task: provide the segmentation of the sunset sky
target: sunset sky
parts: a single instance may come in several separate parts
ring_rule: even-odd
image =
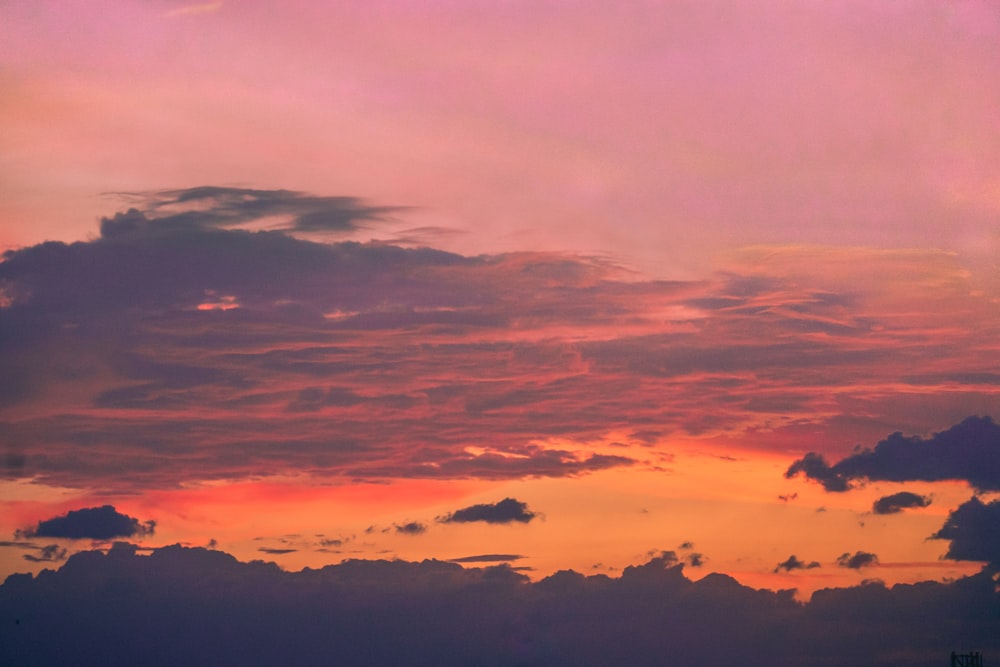
[[[506,563],[535,582],[563,569],[615,577],[668,551],[692,581],[720,572],[754,588],[797,589],[800,601],[821,588],[955,580],[999,561],[1000,399],[1000,5],[992,1],[700,2],[266,1],[68,1],[0,3],[0,294],[0,576],[58,567],[73,553],[130,541],[144,551],[178,543],[276,563],[288,572],[356,559],[446,560],[476,566]],[[986,524],[951,519],[972,510],[989,512]]]

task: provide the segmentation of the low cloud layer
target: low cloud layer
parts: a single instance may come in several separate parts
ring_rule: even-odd
[[[141,522],[137,519],[118,512],[113,506],[105,505],[100,507],[71,510],[65,515],[41,521],[34,527],[18,531],[19,535],[27,537],[40,537],[74,539],[107,540],[150,536],[155,532],[155,521]]]
[[[964,480],[977,489],[994,491],[1000,489],[1000,427],[989,417],[972,416],[950,428],[925,439],[917,436],[907,437],[898,432],[877,443],[874,448],[864,449],[830,466],[821,454],[811,452],[793,463],[784,474],[790,478],[800,473],[821,483],[827,491],[839,492],[848,490],[854,481],[861,480],[905,482],[922,481]],[[905,502],[914,500],[907,495],[898,494]],[[885,507],[890,507],[900,499],[894,497]],[[924,505],[901,505],[907,507]]]
[[[529,510],[526,503],[509,497],[495,503],[478,504],[457,510],[437,519],[440,523],[453,523],[484,522],[494,524],[515,523],[513,522],[528,523],[537,517],[536,513]]]
[[[949,583],[885,586],[874,582],[854,588],[820,590],[804,605],[786,591],[754,590],[718,573],[691,582],[673,557],[656,557],[645,564],[625,568],[618,578],[564,571],[533,583],[506,565],[470,569],[439,561],[349,561],[315,570],[288,573],[267,562],[241,563],[221,552],[175,546],[140,555],[134,547],[119,542],[107,553],[85,552],[74,555],[56,572],[8,577],[0,593],[0,662],[17,665],[25,655],[39,664],[63,664],[67,655],[79,666],[132,663],[139,655],[150,666],[190,663],[192,655],[216,664],[370,665],[374,664],[497,665],[662,665],[666,655],[671,662],[803,667],[820,663],[834,667],[877,664],[935,667],[957,647],[975,646],[987,654],[1000,653],[1000,599],[989,571]]]

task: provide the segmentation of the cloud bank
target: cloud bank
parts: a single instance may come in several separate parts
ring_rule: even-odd
[[[225,553],[197,548],[165,547],[142,556],[130,545],[118,543],[108,553],[84,552],[72,556],[57,572],[10,576],[0,589],[0,662],[17,665],[26,655],[39,664],[125,664],[140,658],[145,665],[173,665],[197,661],[216,664],[370,665],[374,664],[497,665],[662,665],[665,660],[694,664],[709,657],[714,664],[799,666],[877,664],[936,667],[957,647],[976,646],[986,654],[1000,652],[1000,599],[989,571],[950,583],[885,586],[875,583],[854,588],[817,591],[807,605],[796,601],[790,591],[753,590],[717,573],[692,582],[683,574],[683,566],[664,556],[625,569],[619,578],[562,571],[533,584],[506,565],[466,569],[448,562],[354,561],[290,574],[264,562],[241,563]]]

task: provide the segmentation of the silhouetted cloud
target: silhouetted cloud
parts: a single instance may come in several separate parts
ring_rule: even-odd
[[[1000,500],[994,500],[984,504],[978,497],[974,497],[950,513],[942,528],[935,533],[931,538],[951,540],[946,557],[958,560],[983,561],[1000,568]]]
[[[822,483],[827,491],[846,491],[852,480],[861,479],[904,482],[917,481],[965,480],[975,487],[984,490],[1000,490],[1000,427],[989,417],[970,416],[961,422],[926,439],[915,436],[907,438],[899,432],[894,433],[871,449],[865,449],[830,466],[821,455],[810,452],[789,467],[784,476],[791,477],[801,472]]]
[[[777,564],[773,571],[776,573],[782,570],[789,572],[793,570],[806,569],[812,569],[821,567],[820,563],[816,561],[806,562],[800,560],[793,554],[788,557],[785,561]]]
[[[524,556],[515,554],[483,554],[450,559],[449,562],[460,563],[479,563],[502,562],[509,562],[519,560],[524,558]]]
[[[785,473],[785,478],[790,478],[802,472],[807,477],[820,482],[827,491],[841,492],[849,489],[848,482],[843,476],[832,469],[821,454],[809,452],[800,459],[792,463]]]
[[[29,537],[41,537],[77,539],[109,540],[121,537],[140,537],[152,535],[155,529],[155,521],[147,521],[142,523],[137,519],[118,512],[110,504],[99,507],[68,511],[66,515],[38,522],[35,528],[20,530],[19,534]]]
[[[38,554],[23,554],[23,559],[33,562],[59,562],[65,560],[68,552],[67,549],[56,544],[51,544],[40,548]]]
[[[132,545],[117,543],[107,553],[85,552],[72,556],[60,569],[37,576],[11,575],[0,589],[0,663],[62,664],[90,665],[131,664],[137,655],[149,666],[190,664],[192,654],[216,664],[336,664],[345,666],[402,664],[467,665],[662,665],[666,656],[676,664],[697,664],[709,655],[713,664],[804,667],[811,665],[901,664],[899,656],[920,656],[905,665],[930,665],[925,656],[946,656],[953,647],[972,645],[985,652],[1000,652],[1000,596],[988,571],[947,584],[934,582],[888,587],[873,581],[853,588],[818,590],[807,604],[796,601],[790,591],[753,590],[722,574],[710,574],[695,582],[685,577],[682,566],[664,556],[624,569],[617,578],[563,571],[533,583],[506,565],[467,569],[449,562],[355,561],[289,573],[268,562],[240,563],[227,554],[198,548],[164,547],[142,556]]]
[[[420,522],[413,521],[401,524],[394,524],[395,533],[407,535],[417,535],[422,534],[427,531],[427,526]]]
[[[278,548],[260,547],[257,551],[271,555],[282,555],[296,552],[299,550],[292,548]]]
[[[846,552],[837,558],[837,564],[842,567],[853,569],[858,569],[879,564],[879,560],[876,554],[859,550],[852,554]]]
[[[353,197],[323,197],[295,191],[212,186],[120,194],[140,207],[101,220],[101,236],[107,238],[130,234],[190,229],[234,228],[261,220],[274,221],[268,228],[288,232],[344,232],[356,230],[361,222],[377,220],[386,214],[400,209],[396,207],[372,207]]]
[[[437,519],[440,523],[460,523],[481,521],[487,523],[498,524],[518,522],[527,523],[534,519],[537,515],[528,509],[525,503],[509,497],[495,503],[478,504],[457,510]]]
[[[879,498],[873,504],[873,512],[876,514],[889,514],[898,513],[907,508],[920,508],[925,507],[931,504],[931,498],[910,492],[903,491]]]

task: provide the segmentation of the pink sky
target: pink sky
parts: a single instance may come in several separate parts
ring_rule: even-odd
[[[842,495],[784,471],[809,451],[837,461],[898,431],[927,439],[973,415],[1000,417],[1000,8],[993,2],[537,2],[195,3],[144,1],[6,3],[0,9],[0,246],[14,250],[0,268],[0,312],[12,342],[1,359],[9,381],[0,410],[13,470],[0,485],[0,531],[10,534],[78,508],[111,504],[130,516],[158,521],[154,543],[216,544],[246,560],[267,547],[289,569],[352,556],[446,557],[516,553],[541,575],[566,567],[611,572],[688,541],[714,568],[769,587],[852,585],[866,575],[834,563],[842,551],[878,552],[887,582],[958,576],[979,566],[942,558],[949,544],[926,538],[977,489],[988,496],[1000,489],[967,477],[873,479]],[[436,520],[450,511],[516,497],[544,517],[523,525],[465,527]],[[233,230],[292,224],[303,211],[348,217],[322,235],[303,228],[249,243]],[[873,518],[873,501],[906,490],[934,500],[930,505]],[[185,209],[196,222],[176,246],[156,246]],[[18,545],[0,549],[0,574],[43,566],[24,562]],[[776,573],[774,566],[792,554],[824,564],[817,571]],[[145,215],[130,232],[124,211],[134,205]],[[87,242],[58,253],[42,241]],[[342,551],[315,551],[317,543],[335,538]],[[422,535],[397,531],[411,521],[427,527]],[[269,214],[245,213],[246,202],[268,207]]]

